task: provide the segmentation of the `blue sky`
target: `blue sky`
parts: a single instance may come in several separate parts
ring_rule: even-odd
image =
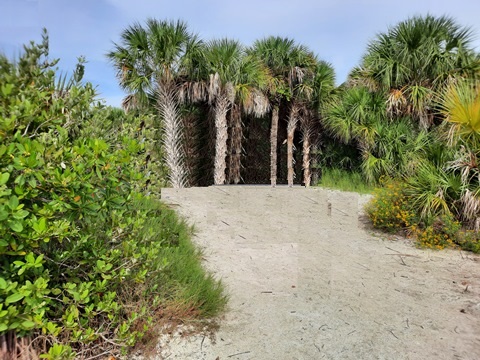
[[[46,27],[50,37],[50,57],[62,59],[58,66],[64,70],[73,70],[77,57],[83,54],[87,59],[85,79],[96,85],[101,98],[111,105],[118,106],[124,95],[117,83],[114,70],[105,58],[105,54],[112,49],[112,43],[118,40],[122,30],[136,21],[142,22],[149,17],[161,19],[181,19],[187,22],[191,30],[206,40],[214,38],[227,37],[242,41],[246,45],[250,45],[254,40],[271,35],[287,36],[309,47],[322,59],[332,63],[337,73],[337,83],[342,83],[353,66],[357,65],[368,44],[376,35],[410,16],[430,14],[452,16],[461,25],[470,26],[476,35],[473,45],[480,52],[480,0],[405,0],[401,1],[373,0],[174,0],[0,0],[0,51],[10,56],[19,55],[23,45],[31,40],[40,41],[41,28]]]

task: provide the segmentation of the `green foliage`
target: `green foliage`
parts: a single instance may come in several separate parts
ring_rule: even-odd
[[[415,237],[419,246],[434,249],[441,249],[454,246],[454,243],[461,228],[461,225],[451,214],[438,216],[432,223],[426,226],[422,226],[412,225],[410,230]]]
[[[476,253],[480,253],[480,232],[473,230],[460,230],[456,235],[455,240],[456,244],[462,248],[462,249]]]
[[[361,159],[360,169],[365,179],[372,184],[377,184],[382,177],[394,177],[411,173],[424,155],[425,150],[432,138],[426,132],[416,130],[410,118],[406,117],[396,119],[392,119],[387,116],[384,97],[381,93],[372,92],[364,87],[352,87],[340,92],[334,102],[327,107],[327,114],[323,121],[325,127],[332,136],[347,145],[356,149],[358,155],[348,157],[352,163],[357,159]],[[333,151],[340,153],[339,149]]]
[[[406,180],[406,187],[405,191],[411,200],[411,205],[417,212],[422,221],[430,223],[434,219],[440,216],[447,215],[451,215],[455,213],[455,205],[459,198],[462,186],[460,176],[452,172],[447,171],[425,160],[417,168],[415,174]]]
[[[388,181],[385,186],[375,190],[375,195],[371,202],[366,206],[366,211],[375,228],[390,232],[396,232],[408,228],[414,220],[414,214],[409,206],[407,198],[405,194],[405,187],[400,183],[392,181]]]
[[[188,227],[177,219],[174,213],[155,200],[147,198],[139,191],[157,193],[164,183],[159,151],[155,150],[156,131],[149,116],[127,117],[122,112],[95,104],[93,87],[88,84],[81,84],[78,75],[58,88],[53,67],[56,61],[48,61],[48,40],[45,36],[43,44],[28,46],[16,65],[1,56],[0,133],[0,335],[12,332],[17,336],[42,335],[49,344],[45,359],[66,359],[102,351],[118,354],[132,346],[154,325],[153,316],[170,302],[187,302],[201,315],[214,315],[225,303],[221,286],[202,270],[199,264],[199,255],[190,242]],[[184,279],[176,269],[183,266],[183,261],[190,270]],[[190,287],[196,291],[188,293]]]
[[[322,170],[322,175],[320,180],[318,186],[346,191],[356,192],[364,194],[368,194],[374,192],[374,187],[367,184],[360,173],[340,169],[332,168],[326,168]]]

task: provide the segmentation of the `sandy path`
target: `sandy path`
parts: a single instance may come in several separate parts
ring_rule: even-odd
[[[392,241],[373,236],[359,224],[359,207],[364,200],[357,195],[318,189],[248,186],[162,190],[162,200],[170,204],[196,227],[195,241],[205,250],[206,266],[224,281],[230,297],[228,310],[221,324],[214,343],[201,334],[185,340],[179,337],[162,341],[159,359],[281,359],[480,359],[480,257],[460,251],[432,251],[416,249],[406,241]]]

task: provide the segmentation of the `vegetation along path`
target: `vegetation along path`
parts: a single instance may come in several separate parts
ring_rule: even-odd
[[[316,188],[243,186],[223,186],[206,188],[162,189],[162,198],[196,226],[196,243],[204,250],[206,266],[225,283],[230,299],[228,308],[214,339],[201,334],[188,337],[175,336],[161,341],[159,358],[173,359],[480,359],[480,257],[460,251],[438,251],[417,249],[405,240],[376,236],[366,229],[361,220],[361,210],[366,198],[353,193],[347,193]]]

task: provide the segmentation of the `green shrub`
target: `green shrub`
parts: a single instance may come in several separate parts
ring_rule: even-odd
[[[480,232],[473,230],[460,230],[456,235],[455,242],[458,246],[464,250],[470,251],[476,253],[480,253]]]
[[[374,197],[367,206],[366,209],[367,214],[372,222],[374,227],[389,232],[396,232],[408,228],[412,223],[414,219],[414,214],[411,210],[408,204],[407,198],[404,192],[405,188],[400,182],[388,181],[383,188],[377,188],[374,193]]]
[[[112,111],[94,102],[95,94],[91,85],[81,84],[78,76],[67,83],[69,87],[59,90],[55,79],[54,62],[48,62],[48,45],[46,36],[42,45],[31,44],[15,65],[0,55],[0,227],[0,340],[10,333],[18,337],[29,336],[37,347],[48,349],[42,358],[55,359],[95,356],[104,351],[116,355],[132,346],[154,326],[161,309],[172,303],[187,303],[200,315],[215,315],[225,303],[221,285],[199,267],[200,255],[190,242],[190,230],[164,205],[141,194],[140,190],[150,190],[144,179],[153,178],[151,165],[145,163],[146,144],[144,131],[136,126],[136,119],[106,136],[97,126],[112,119]],[[160,173],[156,179],[157,187],[163,182]],[[15,353],[14,345],[9,344],[10,350]],[[114,112],[113,117],[119,117],[122,113]]]
[[[442,249],[448,247],[453,247],[457,237],[457,235],[461,227],[460,222],[456,221],[452,215],[445,215],[437,217],[431,224],[421,226],[416,224],[411,225],[410,228],[411,234],[415,237],[417,244],[421,247],[436,249]]]

